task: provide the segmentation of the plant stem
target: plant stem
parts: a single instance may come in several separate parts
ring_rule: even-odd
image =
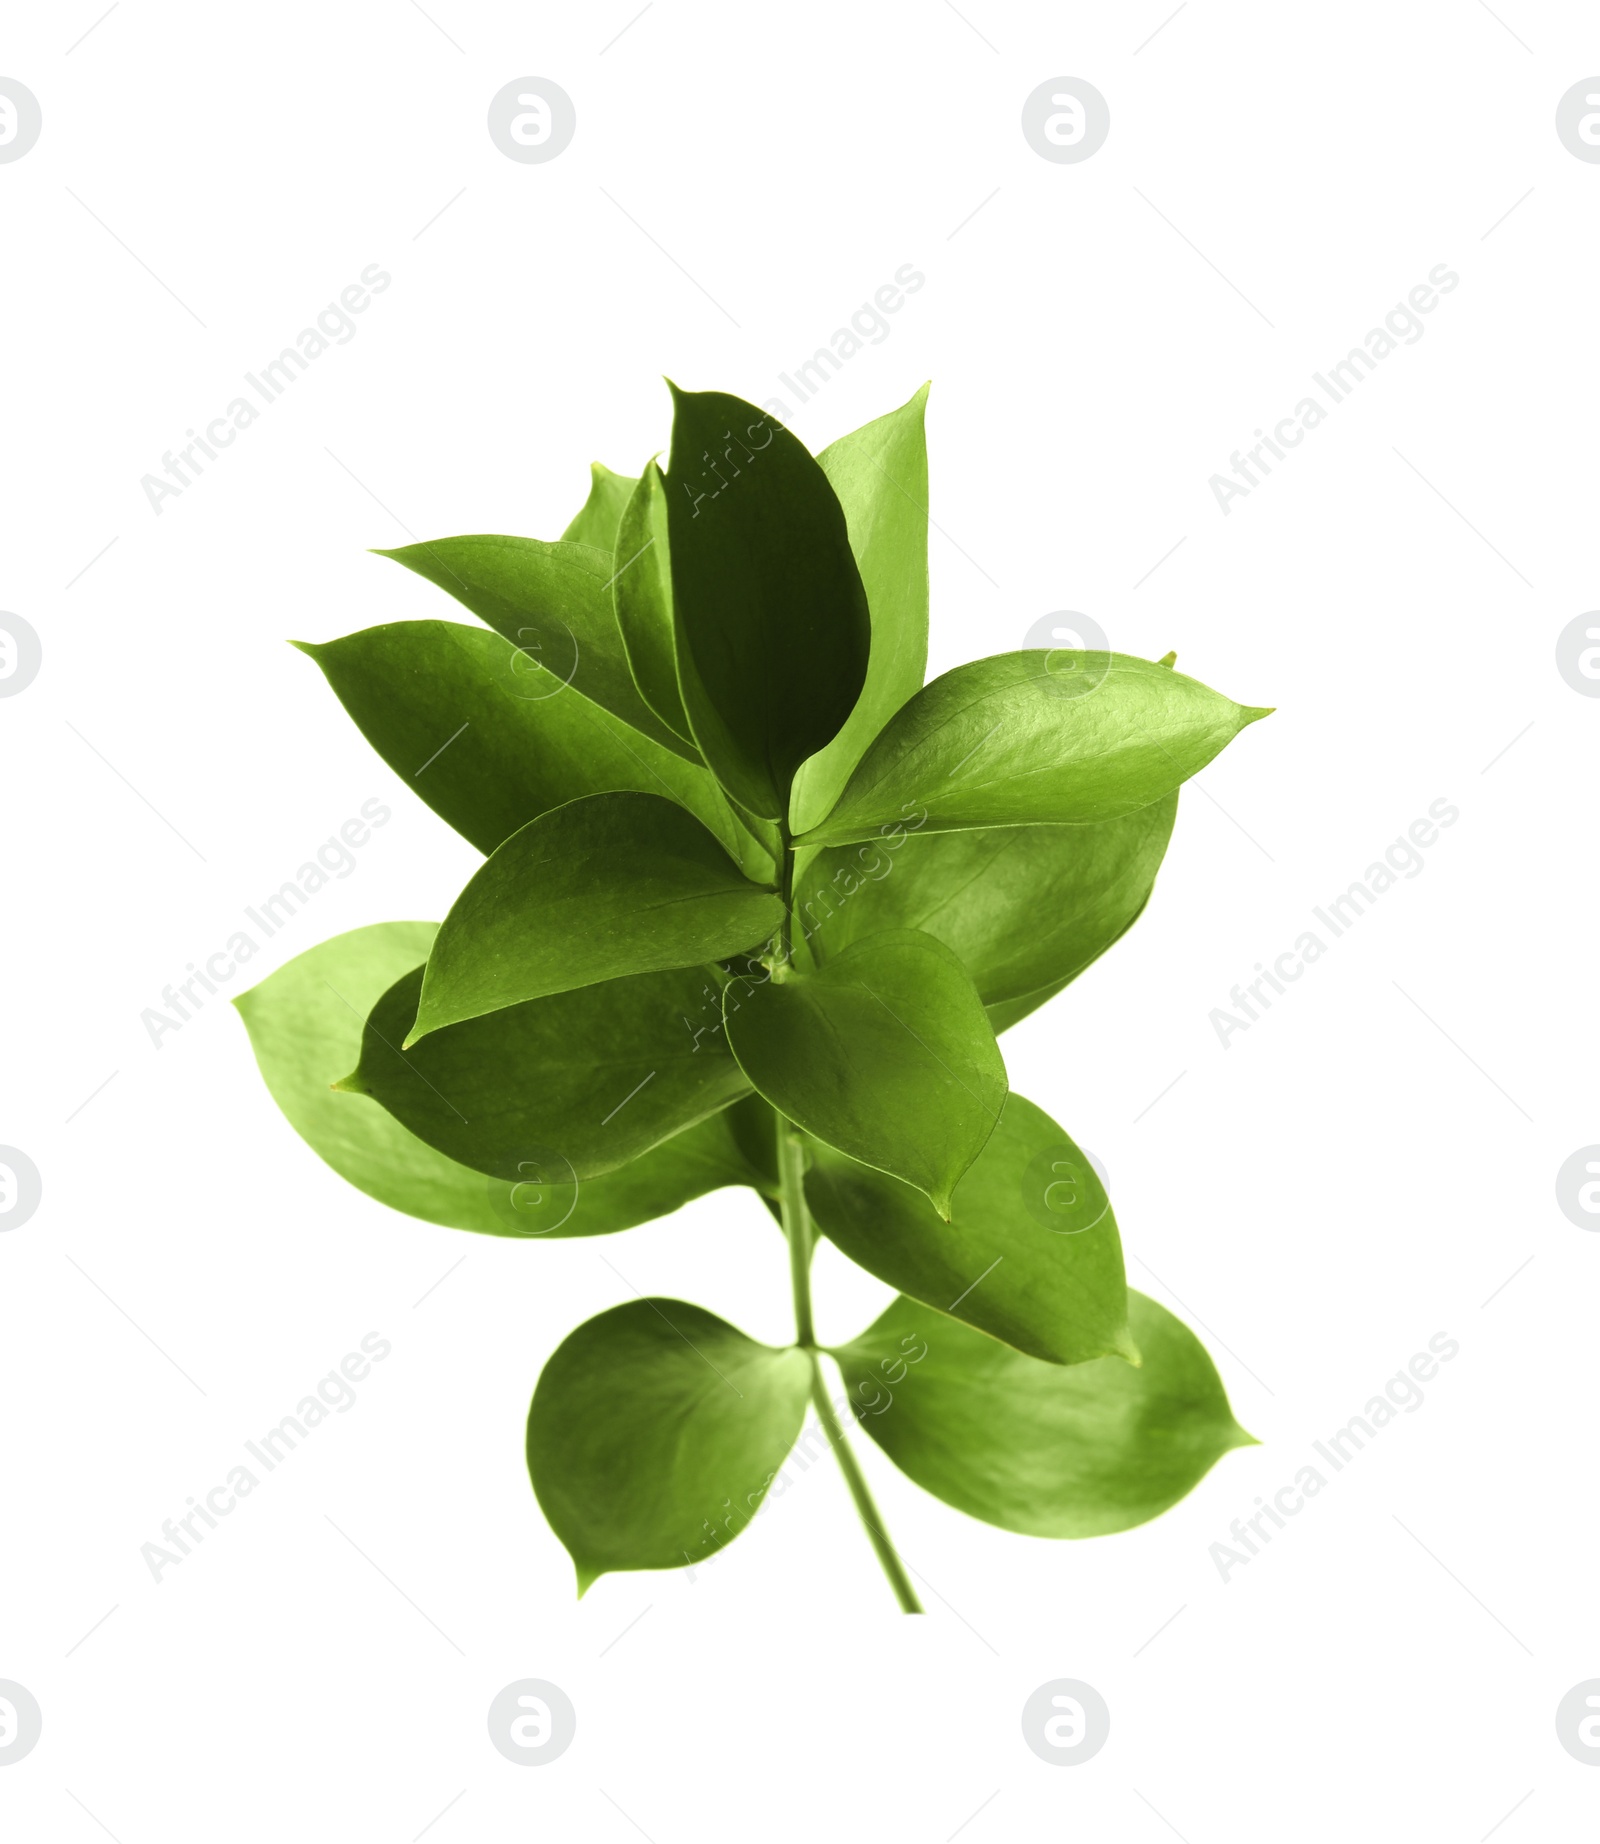
[[[803,1189],[804,1151],[798,1132],[780,1116],[777,1125],[777,1150],[783,1223],[788,1242],[796,1324],[796,1344],[806,1352],[812,1372],[811,1398],[843,1475],[860,1518],[903,1613],[924,1612],[903,1564],[884,1529],[880,1515],[829,1396],[815,1337],[810,1288],[811,1226]]]

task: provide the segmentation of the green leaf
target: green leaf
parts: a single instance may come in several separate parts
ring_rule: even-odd
[[[1147,903],[1174,824],[1178,798],[1175,792],[1134,813],[1094,825],[1015,827],[899,837],[825,849],[801,878],[798,913],[811,933],[813,949],[830,955],[882,929],[917,928],[944,942],[962,961],[991,1014],[1044,988],[1053,994],[1079,975],[1126,931]]]
[[[384,761],[447,822],[486,854],[539,814],[583,795],[627,789],[667,795],[696,815],[731,851],[752,849],[708,772],[679,758],[581,696],[492,631],[459,623],[417,620],[376,627],[323,644],[295,643],[315,660],[346,710]]]
[[[729,1042],[754,1087],[779,1111],[817,1138],[861,1161],[916,1185],[948,1219],[951,1193],[994,1129],[1007,1088],[1005,1069],[979,997],[957,957],[930,936],[906,930],[882,933],[856,944],[810,975],[792,972],[783,981],[730,981],[723,1003]]]
[[[804,844],[835,844],[873,837],[885,825],[904,823],[928,833],[1037,824],[1085,824],[1117,818],[1158,801],[1212,759],[1241,729],[1269,712],[1241,706],[1167,667],[1119,654],[1027,649],[963,665],[935,680],[901,709],[863,757],[831,815],[804,837]]]
[[[409,1133],[396,1119],[374,1104],[334,1092],[331,1086],[356,1060],[367,1013],[393,982],[426,955],[435,933],[434,923],[402,922],[373,925],[345,933],[300,955],[233,1001],[245,1024],[262,1075],[273,1098],[294,1129],[329,1166],[364,1193],[407,1214],[454,1228],[501,1233],[484,1175],[453,1162]]]
[[[611,589],[616,568],[612,551],[581,544],[495,535],[471,535],[436,540],[376,553],[395,560],[450,593],[471,612],[586,699],[677,754],[698,762],[698,753],[661,722],[642,699],[631,673],[613,609]]]
[[[928,624],[928,472],[924,421],[928,387],[926,383],[904,406],[835,441],[817,457],[844,510],[852,551],[857,561],[870,608],[871,648],[865,684],[853,712],[838,736],[799,770],[791,803],[791,822],[797,832],[825,818],[865,749],[899,708],[922,687],[926,667]]]
[[[849,542],[844,513],[821,467],[792,434],[754,406],[721,392],[683,393],[674,388],[675,418],[666,482],[679,685],[697,743],[725,788],[752,813],[771,820],[785,817],[792,778],[802,762],[825,746],[846,722],[865,681],[870,641],[867,601]]]
[[[613,588],[616,615],[633,675],[644,699],[660,719],[682,739],[691,739],[692,731],[683,704],[678,681],[664,480],[653,459],[642,473],[623,512],[617,542],[617,572]]]
[[[624,507],[636,484],[633,478],[615,473],[603,464],[596,462],[591,464],[591,484],[587,500],[563,533],[563,541],[577,543],[611,552],[618,548],[617,534]]]
[[[770,1111],[753,1096],[684,1131],[613,1172],[578,1186],[561,1170],[531,1164],[514,1184],[494,1179],[437,1153],[371,1100],[334,1092],[331,1085],[357,1059],[366,1013],[393,981],[426,954],[436,931],[432,923],[389,923],[360,928],[312,948],[233,1001],[245,1023],[263,1078],[290,1125],[336,1173],[377,1201],[417,1218],[457,1229],[502,1236],[566,1238],[611,1233],[662,1217],[707,1192],[738,1183],[772,1191]],[[753,1102],[764,1112],[753,1143],[742,1111]]]
[[[527,1001],[631,974],[695,966],[761,946],[782,923],[782,900],[748,881],[705,827],[675,803],[650,794],[621,792],[587,796],[546,813],[507,839],[466,886],[448,914],[427,963],[417,1020],[405,1048],[438,1029]]]
[[[848,1257],[897,1290],[1049,1363],[1072,1365],[1113,1354],[1138,1361],[1128,1330],[1128,1296],[1117,1224],[1100,1180],[1075,1143],[1040,1109],[1013,1091],[1004,1102],[1000,1122],[954,1191],[949,1222],[943,1221],[919,1190],[814,1141],[805,1190],[817,1224]]]
[[[908,1299],[900,1298],[859,1338],[835,1352],[866,1432],[910,1478],[949,1505],[1008,1530],[1041,1537],[1083,1538],[1125,1530],[1157,1516],[1187,1494],[1226,1451],[1256,1443],[1235,1421],[1213,1363],[1193,1334],[1160,1305],[1130,1290],[1131,1328],[1144,1362],[1138,1369],[1113,1356],[1070,1367],[1043,1363]],[[889,1381],[893,1398],[876,1413],[871,1409]]]
[[[574,1561],[580,1596],[604,1572],[680,1568],[707,1561],[750,1523],[800,1432],[810,1390],[810,1364],[800,1349],[766,1347],[698,1306],[671,1299],[639,1299],[597,1315],[568,1336],[545,1365],[532,1399],[526,1436],[529,1471],[541,1509]]]
[[[510,1182],[520,1178],[529,1161],[584,1181],[613,1170],[737,1099],[748,1087],[716,1024],[720,975],[711,967],[645,974],[538,999],[434,1032],[408,1051],[400,1048],[415,1021],[424,968],[418,966],[385,991],[367,1020],[357,1070],[336,1084],[342,1091],[374,1097],[413,1133],[453,1159]]]

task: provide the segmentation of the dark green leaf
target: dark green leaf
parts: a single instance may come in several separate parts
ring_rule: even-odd
[[[1212,759],[1240,730],[1268,712],[1234,703],[1168,667],[1118,654],[1033,650],[1009,653],[957,667],[925,688],[904,707],[867,751],[832,813],[803,842],[815,845],[873,838],[883,826],[903,823],[926,833],[1036,824],[1086,824],[1117,818],[1158,801]]]
[[[526,1435],[529,1470],[542,1511],[575,1562],[580,1596],[603,1573],[688,1566],[707,1561],[751,1522],[801,1429],[810,1388],[810,1363],[801,1350],[765,1347],[699,1306],[671,1299],[639,1299],[602,1313],[574,1331],[549,1358],[533,1396]]]
[[[905,929],[871,936],[830,960],[819,972],[763,982],[745,978],[730,983],[725,998],[726,1033],[751,1083],[774,1107],[820,1140],[918,1187],[947,1218],[951,1193],[994,1129],[1006,1091],[1006,1072],[980,999],[956,957],[932,937]]]
[[[414,1022],[424,969],[419,966],[387,989],[367,1020],[358,1068],[337,1086],[376,1099],[413,1133],[453,1159],[510,1182],[521,1177],[528,1162],[582,1181],[611,1171],[737,1099],[748,1087],[716,1026],[720,976],[711,968],[645,974],[542,998],[435,1032],[407,1051],[400,1048]]]
[[[624,507],[636,484],[633,478],[614,473],[602,463],[591,463],[591,485],[587,501],[562,534],[563,541],[581,544],[610,552],[618,548],[617,534]]]
[[[447,591],[481,620],[594,704],[686,759],[699,761],[698,753],[664,726],[642,699],[630,671],[612,603],[613,551],[580,544],[495,535],[473,535],[442,539],[381,552]]]
[[[861,755],[897,710],[922,687],[926,666],[928,623],[928,473],[924,425],[927,384],[903,406],[834,442],[817,457],[844,510],[851,544],[863,581],[871,615],[871,649],[866,680],[858,702],[839,735],[801,769],[795,782],[791,823],[797,832],[821,820],[830,810]]]
[[[761,946],[779,926],[784,909],[779,896],[748,881],[707,829],[675,803],[650,794],[621,792],[588,796],[548,812],[507,839],[466,886],[447,916],[428,960],[417,1021],[406,1046],[442,1028],[526,1001],[632,974],[695,966]]]
[[[1068,1367],[1044,1363],[902,1296],[859,1338],[835,1352],[866,1432],[910,1478],[949,1505],[1008,1530],[1041,1537],[1082,1538],[1126,1530],[1158,1515],[1187,1494],[1226,1451],[1255,1442],[1235,1421],[1213,1364],[1194,1334],[1154,1301],[1129,1291],[1131,1328],[1143,1361],[1139,1369],[1114,1356]]]
[[[678,684],[664,481],[653,459],[644,470],[623,512],[618,536],[617,573],[613,588],[616,614],[633,676],[645,700],[665,724],[684,740],[693,736]]]
[[[1077,1364],[1111,1354],[1137,1358],[1128,1333],[1128,1298],[1117,1225],[1100,1179],[1076,1145],[1044,1112],[1014,1092],[1007,1096],[995,1131],[954,1191],[950,1221],[944,1222],[919,1190],[814,1141],[805,1189],[817,1224],[851,1259],[896,1289],[1050,1363]]]
[[[444,819],[486,854],[537,815],[585,794],[630,789],[670,796],[711,828],[728,848],[742,854],[752,849],[708,772],[663,748],[587,700],[490,630],[440,620],[387,624],[322,644],[296,643],[315,660],[348,713],[388,765]]]
[[[391,923],[351,931],[305,952],[235,1000],[268,1088],[289,1122],[314,1151],[344,1179],[391,1208],[452,1228],[503,1236],[566,1238],[611,1233],[662,1217],[709,1191],[738,1184],[773,1190],[771,1110],[753,1096],[685,1130],[615,1171],[577,1186],[563,1168],[535,1161],[511,1184],[457,1163],[410,1134],[391,1114],[369,1099],[335,1092],[331,1086],[357,1059],[366,1014],[392,983],[426,954],[436,931],[432,923]],[[766,1118],[751,1128],[744,1111],[754,1104]]]
[[[768,820],[786,817],[791,781],[800,764],[834,738],[849,716],[865,680],[871,638],[867,604],[839,502],[818,463],[791,433],[755,407],[723,393],[682,393],[674,388],[675,420],[666,482],[679,684],[696,740],[724,786],[750,811]]]
[[[821,851],[803,876],[799,913],[823,956],[883,929],[918,928],[944,942],[963,962],[987,1007],[1004,1007],[1044,988],[1058,992],[1118,939],[1144,909],[1170,836],[1178,798],[1175,792],[1132,814],[1094,825],[1010,827],[927,835],[914,833]]]

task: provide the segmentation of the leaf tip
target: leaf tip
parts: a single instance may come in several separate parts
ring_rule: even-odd
[[[1175,650],[1170,650],[1155,663],[1161,666],[1174,669],[1177,659],[1177,654]]]
[[[601,1567],[591,1565],[574,1557],[574,1564],[577,1586],[577,1599],[582,1600],[593,1585],[606,1571]]]
[[[1120,1357],[1136,1370],[1143,1367],[1142,1353],[1132,1335],[1131,1330],[1125,1322],[1112,1343],[1110,1353]]]
[[[1241,730],[1251,724],[1275,713],[1276,707],[1244,707],[1239,707]]]
[[[330,1084],[332,1090],[345,1093],[360,1094],[367,1094],[369,1090],[358,1069]]]

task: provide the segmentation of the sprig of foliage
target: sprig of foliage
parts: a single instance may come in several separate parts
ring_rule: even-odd
[[[917,1483],[955,1507],[1013,1532],[1074,1538],[1128,1529],[1175,1504],[1228,1449],[1249,1443],[1198,1340],[1164,1308],[1127,1288],[1116,1220],[1100,1179],[1070,1136],[1009,1086],[996,1036],[1078,977],[1144,910],[1176,816],[1176,788],[1260,715],[1159,663],[1108,653],[1020,651],[972,662],[924,685],[928,615],[925,393],[813,457],[788,430],[735,396],[675,391],[671,457],[630,479],[596,465],[590,497],[559,542],[470,535],[384,553],[446,590],[483,624],[400,622],[306,648],[376,751],[486,857],[439,926],[394,922],[356,930],[301,955],[238,1001],[267,1085],[296,1130],[343,1177],[387,1205],[448,1227],[496,1235],[578,1237],[626,1230],[725,1185],[748,1186],[780,1220],[788,1245],[797,1337],[777,1350],[681,1300],[631,1300],[579,1326],[549,1359],[532,1398],[526,1452],[536,1496],[586,1587],[603,1572],[689,1566],[722,1549],[758,1511],[813,1405],[902,1608],[920,1610],[840,1423],[839,1406]],[[819,1233],[900,1296],[850,1343],[825,1350],[814,1336],[809,1269]],[[837,1406],[824,1358],[845,1384]]]

